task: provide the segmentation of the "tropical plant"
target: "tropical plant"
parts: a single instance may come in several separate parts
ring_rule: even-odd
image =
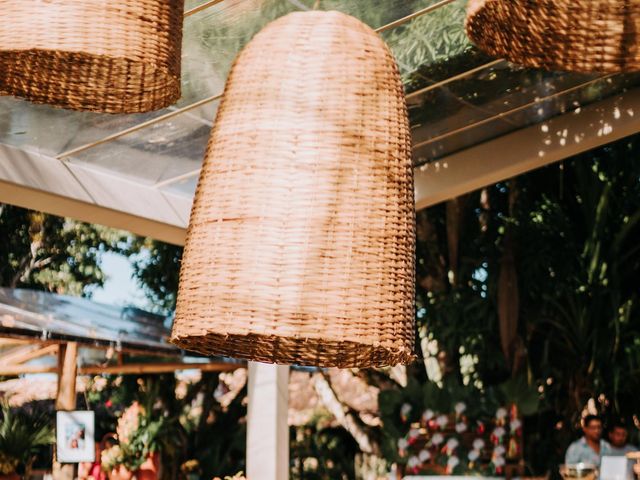
[[[37,452],[39,447],[50,445],[54,440],[52,420],[47,413],[38,411],[30,411],[26,409],[12,409],[6,401],[1,401],[0,406],[2,417],[0,424],[0,474],[10,474],[19,469],[29,469]]]

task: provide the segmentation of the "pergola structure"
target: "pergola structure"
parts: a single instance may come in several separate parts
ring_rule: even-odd
[[[183,96],[176,105],[158,112],[126,116],[69,112],[5,97],[0,100],[0,201],[38,210],[120,228],[179,245],[183,243],[194,191],[208,136],[231,61],[247,40],[272,18],[294,11],[313,8],[313,0],[190,0],[184,13],[183,74]],[[488,58],[464,42],[455,49],[432,52],[425,45],[436,47],[462,30],[464,0],[378,0],[366,3],[353,0],[324,0],[319,7],[336,9],[362,18],[386,40],[397,57],[406,88],[412,130],[415,171],[416,207],[421,209],[640,131],[640,76],[546,72],[522,68],[500,59]],[[250,366],[249,398],[261,395],[265,401],[249,403],[248,473],[250,478],[281,479],[287,476],[286,391],[287,367]],[[428,20],[436,14],[445,28],[431,33]]]
[[[230,371],[243,366],[244,363],[196,357],[186,357],[185,352],[168,343],[169,326],[166,318],[132,307],[119,307],[97,303],[87,299],[24,289],[0,288],[0,376],[9,376],[38,373],[56,373],[61,375],[72,367],[63,363],[69,351],[73,351],[72,360],[74,370],[78,375],[160,373],[191,369],[206,371]],[[58,356],[58,366],[52,366],[46,362],[32,362],[49,356]],[[81,366],[78,364],[78,349],[86,350]],[[127,357],[143,357],[146,361],[127,361]]]
[[[115,374],[147,374],[192,370],[224,372],[244,367],[243,363],[199,358],[185,358],[184,353],[167,342],[169,330],[164,317],[130,307],[119,307],[104,305],[85,299],[23,289],[0,288],[0,377],[39,373],[58,374],[58,383],[55,405],[57,410],[75,410],[77,391],[76,384],[78,375]],[[73,478],[73,468],[55,464],[56,478]],[[146,361],[126,361],[129,357],[142,356]],[[54,357],[52,362],[47,362],[47,357]]]

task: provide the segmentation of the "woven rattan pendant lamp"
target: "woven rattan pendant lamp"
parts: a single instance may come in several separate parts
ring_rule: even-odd
[[[470,0],[468,6],[466,28],[469,37],[479,48],[492,55],[505,58],[515,63],[531,67],[578,72],[624,72],[640,70],[640,0]]]
[[[407,362],[412,358],[414,331],[414,241],[415,220],[409,129],[402,84],[390,50],[371,29],[354,18],[334,11],[290,13],[265,27],[239,55],[229,75],[210,140],[193,205],[182,264],[172,342],[185,349],[273,363],[347,367],[379,366]]]
[[[38,103],[45,103],[64,108],[112,113],[129,113],[149,111],[168,106],[180,98],[180,56],[184,0],[0,0],[0,94],[13,95]]]

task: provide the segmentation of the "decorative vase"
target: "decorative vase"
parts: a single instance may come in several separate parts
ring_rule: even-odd
[[[134,474],[124,466],[120,465],[111,470],[109,474],[109,480],[132,480]]]
[[[154,452],[154,453],[150,455],[135,473],[136,479],[139,480],[156,480],[159,478],[160,464],[160,456],[158,452]]]
[[[293,12],[269,24],[242,50],[231,70],[210,139],[193,205],[182,264],[172,342],[181,347],[208,355],[226,355],[260,362],[360,368],[408,363],[414,358],[415,220],[410,135],[403,86],[391,51],[371,28],[351,16],[334,11]]]
[[[20,480],[20,476],[15,472],[7,474],[0,474],[0,480]]]

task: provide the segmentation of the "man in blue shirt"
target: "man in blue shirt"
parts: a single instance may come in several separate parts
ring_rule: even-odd
[[[602,423],[599,417],[594,415],[588,415],[583,419],[582,426],[584,436],[571,444],[568,449],[565,456],[565,463],[570,464],[585,463],[599,466],[601,456],[607,455],[611,455],[611,447],[606,441],[602,439]]]
[[[628,437],[628,431],[626,425],[620,420],[614,422],[609,430],[608,435],[609,442],[611,446],[611,455],[618,456],[623,456],[630,452],[637,451],[639,448],[627,443]]]

